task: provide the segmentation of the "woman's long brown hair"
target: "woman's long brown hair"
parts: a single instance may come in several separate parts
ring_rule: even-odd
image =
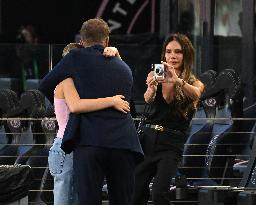
[[[161,59],[162,61],[166,61],[165,56],[166,48],[169,43],[174,40],[178,42],[181,46],[183,55],[183,67],[181,71],[181,73],[179,77],[183,79],[190,84],[194,82],[196,79],[194,75],[192,73],[193,64],[194,64],[195,51],[191,42],[187,36],[183,34],[177,33],[173,33],[175,34],[170,34],[166,39],[163,45],[162,50]],[[175,86],[175,98],[174,105],[175,109],[172,109],[172,112],[180,115],[186,118],[192,113],[195,111],[195,106],[191,99],[185,96],[184,93],[180,87],[181,86]]]
[[[166,48],[169,43],[174,40],[178,42],[181,46],[183,54],[183,64],[182,73],[181,77],[186,81],[188,82],[191,75],[194,62],[195,55],[195,51],[191,42],[187,36],[183,34],[177,33],[173,33],[175,34],[170,34],[166,39],[163,45],[162,49],[161,60],[164,61],[166,60],[165,57]]]

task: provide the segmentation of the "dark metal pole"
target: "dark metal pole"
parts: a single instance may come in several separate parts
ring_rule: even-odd
[[[246,106],[250,105],[255,101],[254,96],[255,89],[253,85],[254,83],[255,78],[254,76],[256,72],[255,73],[254,52],[255,45],[254,38],[254,23],[255,19],[254,18],[255,14],[254,13],[255,1],[253,0],[245,0],[247,1],[242,1],[242,10],[243,8],[242,17],[242,62],[241,75],[242,81],[245,85],[244,90],[246,99],[245,104]]]
[[[178,0],[174,0],[172,1],[171,12],[171,23],[172,21],[171,28],[171,32],[175,32],[177,31],[178,23],[179,16],[178,11]]]
[[[0,0],[0,33],[1,35],[3,31],[2,28],[2,0]]]
[[[160,27],[159,31],[160,37],[164,37],[169,34],[170,30],[170,1],[168,0],[161,0],[160,3]]]
[[[209,69],[214,69],[213,66],[213,46],[214,26],[214,16],[215,0],[200,0],[200,21],[201,33],[200,31],[201,39],[201,73]]]

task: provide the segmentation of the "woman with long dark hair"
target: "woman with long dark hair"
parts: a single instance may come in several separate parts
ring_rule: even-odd
[[[153,205],[165,205],[169,203],[165,195],[170,188],[171,180],[176,174],[178,168],[178,164],[181,159],[184,144],[188,136],[187,132],[192,118],[195,112],[198,101],[204,89],[203,83],[196,78],[192,73],[192,69],[194,62],[194,49],[191,42],[188,37],[182,34],[172,34],[164,41],[161,59],[161,62],[164,66],[164,78],[159,80],[152,71],[148,74],[146,82],[147,86],[147,90],[144,94],[144,98],[146,103],[150,104],[150,113],[144,126],[144,132],[141,137],[145,156],[144,161],[137,166],[135,174],[135,187],[133,201],[133,205],[142,205],[147,204],[150,192],[149,185],[153,178],[152,195]]]

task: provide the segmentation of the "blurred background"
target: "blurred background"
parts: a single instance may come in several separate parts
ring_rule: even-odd
[[[179,32],[187,34],[191,39],[196,50],[196,62],[193,71],[198,75],[207,70],[212,69],[218,72],[226,68],[234,69],[238,72],[242,79],[245,90],[245,104],[250,106],[255,100],[255,85],[254,48],[255,36],[254,32],[255,2],[251,0],[211,0],[207,1],[203,0],[96,0],[92,1],[78,0],[70,1],[66,0],[60,1],[6,0],[0,0],[0,77],[21,78],[23,89],[27,89],[25,79],[40,79],[61,59],[61,51],[65,44],[79,40],[79,30],[82,23],[89,18],[100,17],[107,21],[111,29],[111,45],[118,47],[123,58],[133,70],[135,79],[134,92],[136,101],[142,100],[142,94],[145,88],[144,81],[151,64],[159,62],[162,42],[167,34],[171,32]]]

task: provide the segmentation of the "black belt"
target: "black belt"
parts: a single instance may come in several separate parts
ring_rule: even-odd
[[[145,127],[148,128],[154,129],[159,131],[163,131],[167,129],[160,125],[149,124],[145,124]]]
[[[160,125],[150,124],[145,124],[145,127],[148,128],[154,129],[158,131],[168,131],[173,132],[180,135],[184,135],[185,133],[179,130],[176,130],[164,127]]]

